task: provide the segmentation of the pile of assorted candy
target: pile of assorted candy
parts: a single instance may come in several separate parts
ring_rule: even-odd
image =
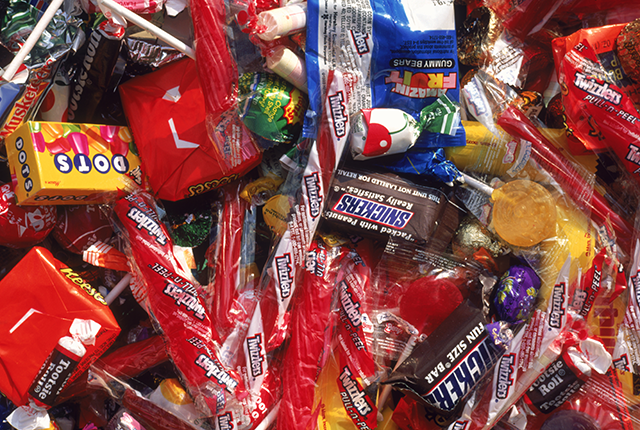
[[[507,429],[516,430],[630,430],[640,428],[640,75],[640,2],[613,0],[159,0],[0,0],[0,430],[121,430],[437,430]]]

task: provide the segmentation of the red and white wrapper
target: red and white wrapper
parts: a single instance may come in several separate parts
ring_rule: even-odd
[[[44,240],[54,228],[56,224],[57,212],[55,206],[18,206],[15,201],[14,189],[12,184],[4,184],[0,183],[0,245],[12,248],[26,248],[34,246]]]
[[[244,397],[244,387],[238,375],[224,367],[218,356],[219,343],[202,299],[203,287],[193,280],[189,270],[175,257],[169,233],[155,211],[155,202],[149,194],[139,192],[118,199],[114,210],[120,222],[123,233],[128,240],[128,252],[138,294],[135,299],[142,297],[142,305],[160,328],[170,357],[183,378],[186,388],[194,399],[197,406],[203,410],[207,407],[214,414],[225,405],[228,394]]]
[[[288,227],[278,244],[263,274],[262,284],[266,286],[265,296],[257,306],[252,318],[247,338],[261,336],[265,341],[267,351],[271,351],[281,344],[285,337],[289,318],[288,309],[305,265],[306,254],[319,221],[326,198],[328,185],[342,153],[349,134],[349,117],[347,106],[349,91],[341,72],[336,71],[331,73],[318,138],[313,144],[303,176],[299,202],[292,210]],[[254,390],[259,381],[255,381],[249,385]]]

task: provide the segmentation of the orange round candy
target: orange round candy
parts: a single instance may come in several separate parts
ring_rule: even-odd
[[[511,245],[522,247],[529,247],[537,244],[543,240],[554,235],[556,230],[556,210],[555,203],[551,194],[547,189],[535,182],[524,180],[514,180],[495,190],[491,196],[494,203],[492,218],[493,226],[499,236]]]

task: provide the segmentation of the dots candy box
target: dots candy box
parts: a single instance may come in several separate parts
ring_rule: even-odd
[[[131,135],[127,127],[115,126],[28,121],[8,137],[5,142],[16,196],[18,203],[24,205],[59,204],[90,204],[103,202],[114,196],[116,191],[123,188],[130,179],[141,185],[140,159],[128,149]]]

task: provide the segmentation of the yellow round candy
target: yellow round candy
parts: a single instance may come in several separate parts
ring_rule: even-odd
[[[514,180],[495,190],[491,196],[494,203],[492,216],[494,228],[499,236],[511,245],[522,247],[529,247],[537,244],[543,240],[554,235],[556,231],[556,207],[551,193],[538,183],[526,180]]]

